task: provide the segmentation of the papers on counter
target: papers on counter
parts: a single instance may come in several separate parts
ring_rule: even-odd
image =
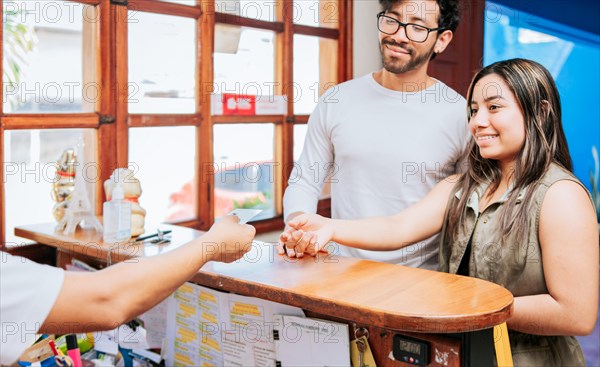
[[[278,366],[284,367],[299,366],[350,366],[349,328],[347,324],[315,319],[283,315],[276,315],[275,343]]]

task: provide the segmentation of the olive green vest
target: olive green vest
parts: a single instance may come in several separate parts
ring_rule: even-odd
[[[479,198],[483,196],[488,185],[477,187],[467,202],[467,216],[465,226],[460,225],[458,239],[451,244],[451,236],[446,233],[446,227],[443,228],[440,249],[440,270],[455,274],[465,253],[469,240],[471,240],[471,255],[469,265],[469,275],[499,284],[512,292],[515,297],[548,293],[545,281],[538,232],[539,217],[543,200],[548,188],[554,183],[561,180],[571,180],[583,186],[573,175],[556,164],[552,164],[535,190],[530,205],[528,221],[529,228],[526,242],[517,243],[515,233],[509,233],[507,239],[501,243],[499,216],[499,210],[506,202],[508,193],[485,209],[483,213],[479,213]],[[526,334],[514,331],[508,331],[515,366],[585,366],[585,360],[579,344],[573,336],[545,336]],[[450,198],[448,205],[457,205],[462,192],[458,192]],[[528,188],[524,188],[518,195],[516,206],[520,204]]]

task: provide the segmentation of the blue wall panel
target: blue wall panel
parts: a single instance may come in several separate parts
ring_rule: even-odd
[[[575,173],[589,189],[590,185],[589,175],[594,166],[591,150],[594,145],[600,150],[600,50],[596,35],[558,23],[518,10],[505,7],[497,3],[488,2],[486,8],[484,47],[484,64],[488,65],[496,61],[518,57],[531,59],[543,64],[552,74],[560,91],[563,110],[563,123],[574,164]],[[592,9],[599,6],[595,1]],[[580,14],[586,11],[582,8]],[[570,8],[567,13],[574,11]]]

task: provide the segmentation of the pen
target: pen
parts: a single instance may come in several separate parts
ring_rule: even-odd
[[[59,354],[55,344],[53,340],[50,340],[49,343],[50,349],[51,347],[52,353],[55,355],[53,356],[58,356]]]
[[[162,231],[158,230],[157,233],[152,234],[136,238],[134,241],[135,242],[143,241],[154,237],[159,237],[163,236],[172,232],[172,230],[168,230]]]

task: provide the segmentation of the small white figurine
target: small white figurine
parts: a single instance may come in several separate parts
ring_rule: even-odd
[[[83,223],[87,226],[92,226],[97,232],[102,232],[102,226],[92,211],[86,188],[85,180],[82,174],[81,164],[75,164],[75,178],[74,189],[69,198],[64,212],[64,216],[61,218],[56,227],[56,230],[64,230],[65,235],[69,235],[74,233],[78,225],[84,227]],[[82,151],[82,145],[78,144],[78,151]]]

